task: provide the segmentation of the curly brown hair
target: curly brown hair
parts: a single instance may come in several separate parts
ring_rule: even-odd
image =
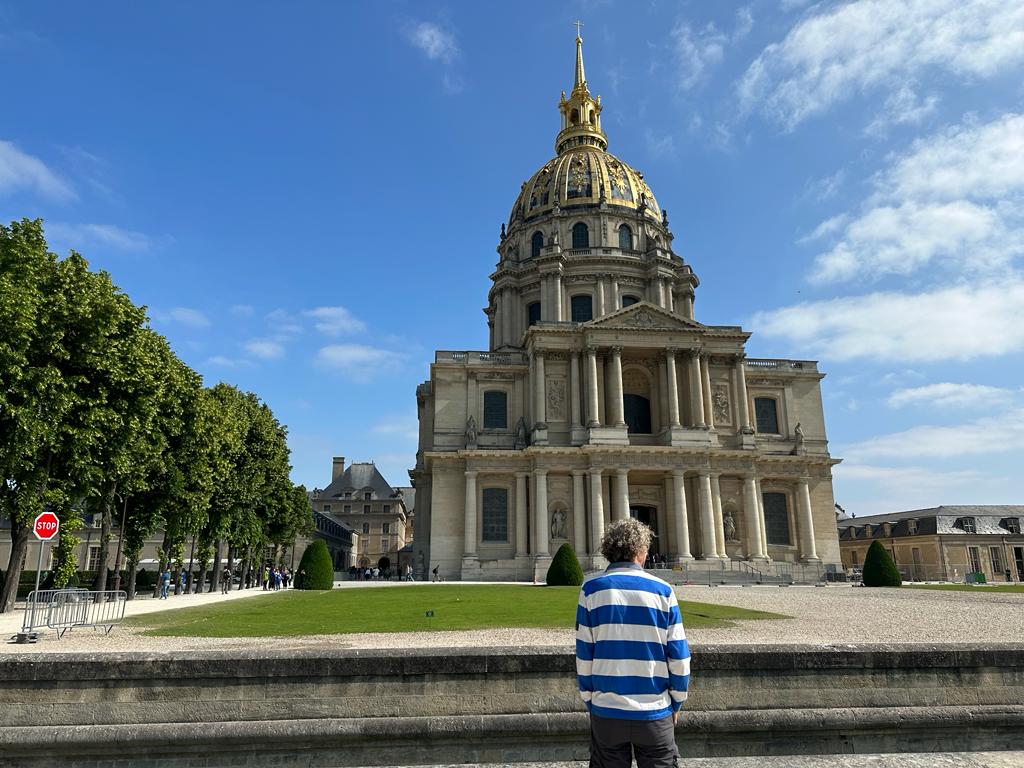
[[[634,561],[639,554],[649,551],[653,532],[648,526],[633,518],[627,518],[610,523],[601,540],[600,551],[609,563]]]

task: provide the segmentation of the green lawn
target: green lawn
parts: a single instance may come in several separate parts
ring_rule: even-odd
[[[1015,593],[1024,593],[1024,585],[1020,584],[971,585],[967,584],[924,584],[906,585],[903,586],[915,589],[950,591],[966,591],[983,593],[988,592]]]
[[[569,628],[574,626],[578,587],[540,587],[524,585],[405,585],[392,587],[335,589],[327,592],[292,591],[211,605],[157,612],[129,619],[126,623],[143,629],[144,634],[162,636],[244,637],[482,629],[504,627]],[[684,624],[688,627],[729,627],[731,619],[781,619],[787,616],[732,607],[681,601]],[[426,618],[425,611],[434,611],[434,618]]]

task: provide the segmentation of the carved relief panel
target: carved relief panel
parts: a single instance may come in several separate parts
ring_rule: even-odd
[[[564,422],[568,420],[567,409],[567,393],[568,391],[566,379],[558,377],[553,377],[548,379],[547,384],[547,403],[546,414],[549,421],[556,422]]]
[[[727,382],[714,382],[712,388],[712,399],[714,422],[717,425],[731,425],[733,422],[730,393],[730,388]]]

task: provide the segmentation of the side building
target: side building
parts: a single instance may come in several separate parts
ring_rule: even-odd
[[[391,486],[372,462],[356,463],[346,467],[345,457],[334,457],[332,461],[332,481],[326,488],[313,490],[310,495],[314,513],[318,513],[339,521],[358,535],[358,549],[353,564],[362,567],[375,567],[384,559],[393,567],[399,567],[399,551],[412,542],[413,518],[413,489]]]
[[[881,541],[893,558],[906,581],[963,581],[968,574],[982,573],[989,582],[1024,582],[1024,536],[1020,527],[1024,521],[1024,505],[950,505],[930,508],[842,519],[837,522],[842,562],[846,568],[861,568],[871,542]]]

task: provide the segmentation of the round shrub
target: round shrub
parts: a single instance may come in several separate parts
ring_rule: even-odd
[[[578,586],[582,584],[584,577],[583,572],[572,546],[568,542],[561,545],[551,562],[546,577],[546,583],[550,586]]]
[[[869,587],[899,587],[902,583],[902,577],[889,552],[880,541],[874,541],[870,546],[865,558],[863,568],[863,585]]]
[[[307,590],[328,590],[333,588],[333,567],[331,557],[323,540],[317,538],[307,546],[301,558],[298,570],[301,577],[296,581],[296,588]]]

